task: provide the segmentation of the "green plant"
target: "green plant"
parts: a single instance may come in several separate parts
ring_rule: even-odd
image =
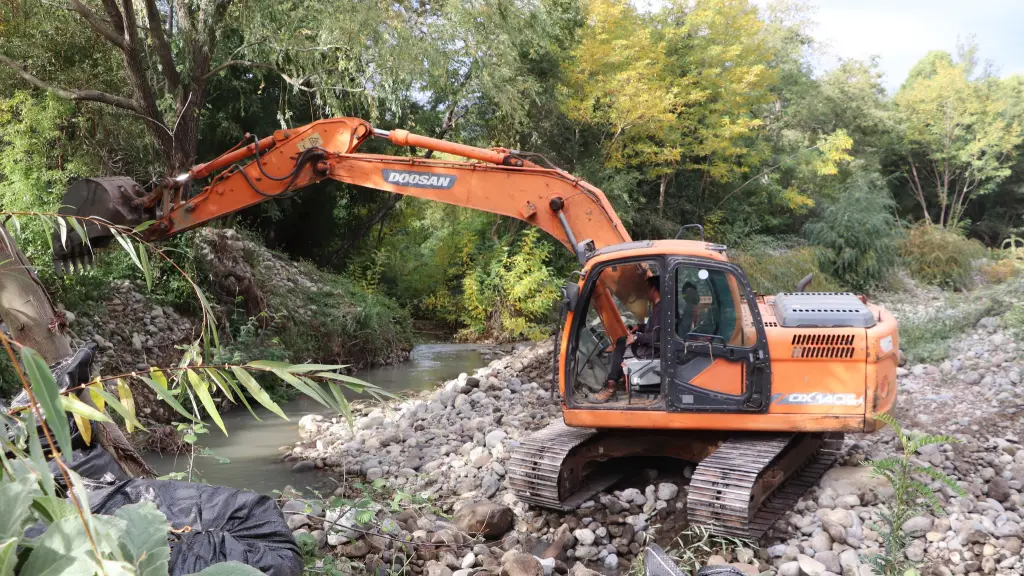
[[[805,231],[811,243],[818,246],[817,261],[821,270],[853,290],[864,292],[883,284],[893,272],[898,258],[899,223],[894,215],[895,204],[880,176],[875,173],[858,170],[845,184],[839,195],[824,207],[819,216],[806,224]]]
[[[843,289],[842,285],[819,268],[815,249],[809,245],[790,249],[770,250],[756,248],[729,251],[729,258],[744,270],[754,290],[764,294],[773,294],[794,290],[798,282],[808,274],[815,274],[809,289],[820,291],[837,291]]]
[[[931,445],[957,443],[957,439],[947,435],[933,435],[904,430],[892,416],[883,413],[875,417],[891,427],[899,443],[900,453],[894,456],[868,462],[873,476],[886,479],[892,486],[893,494],[879,513],[884,525],[881,531],[883,546],[882,551],[870,559],[871,565],[884,576],[906,576],[914,568],[904,553],[908,544],[902,528],[907,520],[926,511],[939,515],[943,513],[942,503],[928,483],[933,482],[940,483],[956,494],[962,496],[967,494],[956,480],[940,470],[914,461],[914,454],[923,447]]]
[[[558,295],[556,274],[547,264],[551,249],[550,244],[540,241],[538,229],[532,228],[522,233],[520,240],[513,249],[502,248],[493,259],[480,268],[468,274],[463,281],[463,307],[462,320],[467,327],[458,335],[464,340],[486,337],[505,341],[526,338],[539,339],[549,334],[548,325],[553,319],[554,306]]]
[[[972,272],[972,262],[984,256],[984,247],[978,242],[967,238],[960,230],[919,223],[909,229],[901,246],[901,255],[912,277],[924,283],[954,290],[961,290],[969,288],[973,285]]]
[[[676,564],[687,573],[695,573],[704,566],[710,556],[726,552],[730,553],[735,550],[741,548],[752,550],[757,548],[756,543],[741,538],[720,536],[713,534],[705,525],[691,525],[685,530],[678,534],[667,552],[671,556],[676,560]]]

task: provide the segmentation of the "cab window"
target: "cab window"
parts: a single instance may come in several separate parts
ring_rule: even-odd
[[[742,295],[742,289],[733,275],[726,271],[695,266],[678,266],[675,271],[676,301],[676,334],[680,339],[694,341],[711,341],[732,346],[752,346],[756,341],[756,332],[753,327],[753,319],[746,300]]]

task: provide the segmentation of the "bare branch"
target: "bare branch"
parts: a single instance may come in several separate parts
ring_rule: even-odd
[[[69,0],[74,9],[95,31],[115,45],[123,50],[127,48],[127,41],[123,35],[105,25],[103,21],[90,9],[79,0]]]
[[[150,37],[153,39],[163,72],[168,84],[168,93],[176,93],[180,84],[180,76],[174,62],[171,50],[163,30],[159,11],[155,0],[145,0],[145,5]]]
[[[142,108],[138,103],[130,99],[94,90],[72,90],[51,85],[26,71],[23,65],[0,54],[0,61],[10,68],[24,80],[37,88],[50,91],[62,98],[77,101],[89,101],[107,104],[139,114],[143,113]]]

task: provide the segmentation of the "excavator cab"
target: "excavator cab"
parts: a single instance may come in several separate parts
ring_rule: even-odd
[[[678,412],[764,412],[771,390],[766,337],[751,289],[741,269],[729,263],[709,258],[660,255],[609,259],[592,265],[586,273],[569,330],[566,360],[567,402],[570,408],[658,410]],[[603,289],[611,294],[618,315],[627,327],[638,327],[647,336],[642,343],[636,342],[616,354],[616,340],[602,321],[604,300],[593,296]],[[607,385],[610,378],[617,380],[617,390],[611,401],[597,403],[594,395]],[[635,278],[656,278],[660,287],[652,293],[646,283],[636,282]]]

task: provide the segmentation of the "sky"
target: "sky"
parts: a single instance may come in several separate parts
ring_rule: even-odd
[[[891,92],[897,89],[913,65],[931,50],[945,50],[955,54],[958,42],[968,40],[972,35],[979,46],[979,55],[982,61],[991,61],[999,75],[1024,74],[1024,0],[804,0],[811,8],[811,19],[815,21],[813,36],[825,45],[828,55],[814,63],[821,70],[834,66],[837,58],[865,59],[876,54],[888,88]],[[636,4],[647,8],[659,6],[663,0],[634,0]],[[758,4],[765,4],[770,0],[752,0]]]

